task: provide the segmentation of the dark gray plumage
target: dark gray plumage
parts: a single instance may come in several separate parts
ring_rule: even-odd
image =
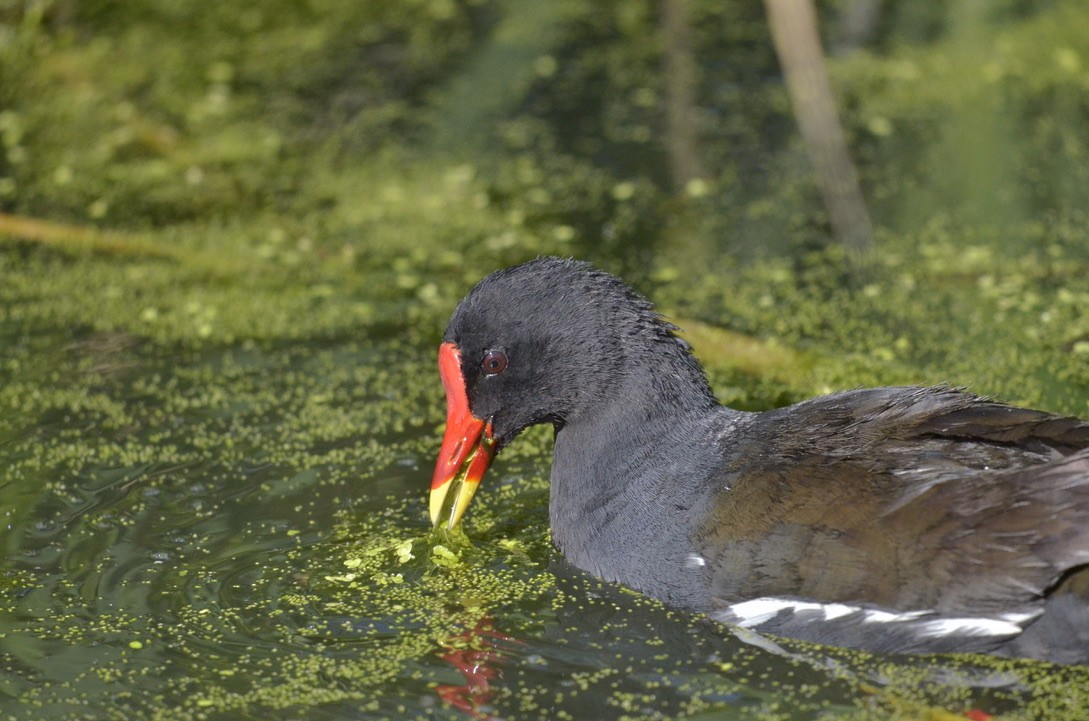
[[[575,261],[544,258],[488,276],[456,308],[443,338],[460,348],[464,381],[473,416],[491,420],[500,449],[528,425],[551,422],[556,428],[550,512],[554,541],[573,565],[684,608],[757,629],[824,642],[893,652],[986,651],[1079,663],[1089,659],[1089,423],[1003,404],[950,388],[895,387],[842,392],[764,413],[745,413],[719,406],[689,348],[643,299],[616,278]],[[498,376],[481,373],[480,357],[498,347],[510,360]]]

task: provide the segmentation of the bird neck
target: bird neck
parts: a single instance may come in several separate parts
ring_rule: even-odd
[[[654,334],[644,332],[633,336],[610,360],[614,364],[598,377],[586,376],[593,385],[578,395],[581,399],[559,426],[554,467],[567,465],[597,482],[579,484],[582,492],[614,493],[632,475],[625,471],[641,469],[646,461],[645,454],[653,450],[678,452],[675,448],[661,448],[664,439],[670,438],[678,427],[682,429],[721,409],[709,387],[702,369],[690,352],[686,343],[672,335],[670,326],[661,323]]]
[[[602,356],[584,372],[577,374],[575,393],[563,418],[564,424],[599,425],[621,422],[630,425],[629,430],[672,417],[710,411],[718,406],[701,366],[691,353],[687,343],[673,334],[674,327],[654,315],[640,315],[633,319],[618,319],[610,334],[604,331],[599,335],[613,337],[613,342],[601,349]]]
[[[713,466],[712,457],[718,458],[709,435],[718,415],[725,410],[715,402],[698,365],[678,346],[676,357],[633,362],[625,368],[608,395],[572,418],[557,432],[551,477],[550,518],[554,539],[572,563],[600,575],[608,571],[610,575],[659,552],[660,534],[647,534],[645,529],[657,527],[679,535],[671,541],[670,553],[676,553],[686,546],[687,522],[662,523],[666,514],[683,514],[703,488],[700,468]],[[646,548],[633,549],[632,544],[646,544]],[[671,499],[663,507],[661,499]]]

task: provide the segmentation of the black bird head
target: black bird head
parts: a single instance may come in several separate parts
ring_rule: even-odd
[[[435,525],[445,515],[451,528],[458,522],[495,453],[531,424],[552,423],[558,430],[635,391],[628,382],[635,376],[650,384],[688,379],[702,395],[711,398],[701,369],[689,353],[687,344],[673,334],[675,328],[661,319],[648,302],[615,277],[581,262],[556,258],[542,258],[486,276],[458,305],[449,322],[440,348],[439,364],[448,402],[447,428],[433,478],[430,508]]]

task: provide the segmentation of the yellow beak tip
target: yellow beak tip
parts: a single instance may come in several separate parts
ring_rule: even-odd
[[[465,479],[458,483],[448,481],[432,489],[429,500],[429,510],[433,527],[438,527],[445,516],[448,520],[446,529],[451,530],[458,525],[479,485],[479,480]],[[457,486],[452,499],[449,498],[452,484]]]
[[[439,525],[445,499],[449,490],[451,483],[448,481],[436,487],[431,490],[429,500],[429,511],[431,523],[435,528]]]

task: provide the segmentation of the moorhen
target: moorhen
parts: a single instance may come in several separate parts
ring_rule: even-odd
[[[625,585],[678,607],[758,631],[880,652],[985,652],[1071,663],[1089,663],[1089,422],[1003,404],[948,387],[890,387],[839,392],[768,412],[742,412],[719,405],[689,347],[643,298],[614,276],[572,259],[541,258],[485,277],[456,307],[439,350],[439,366],[448,401],[447,425],[432,483],[430,509],[433,523],[457,525],[494,454],[530,424],[551,423],[555,429],[549,516],[554,542],[572,564],[598,577]]]

